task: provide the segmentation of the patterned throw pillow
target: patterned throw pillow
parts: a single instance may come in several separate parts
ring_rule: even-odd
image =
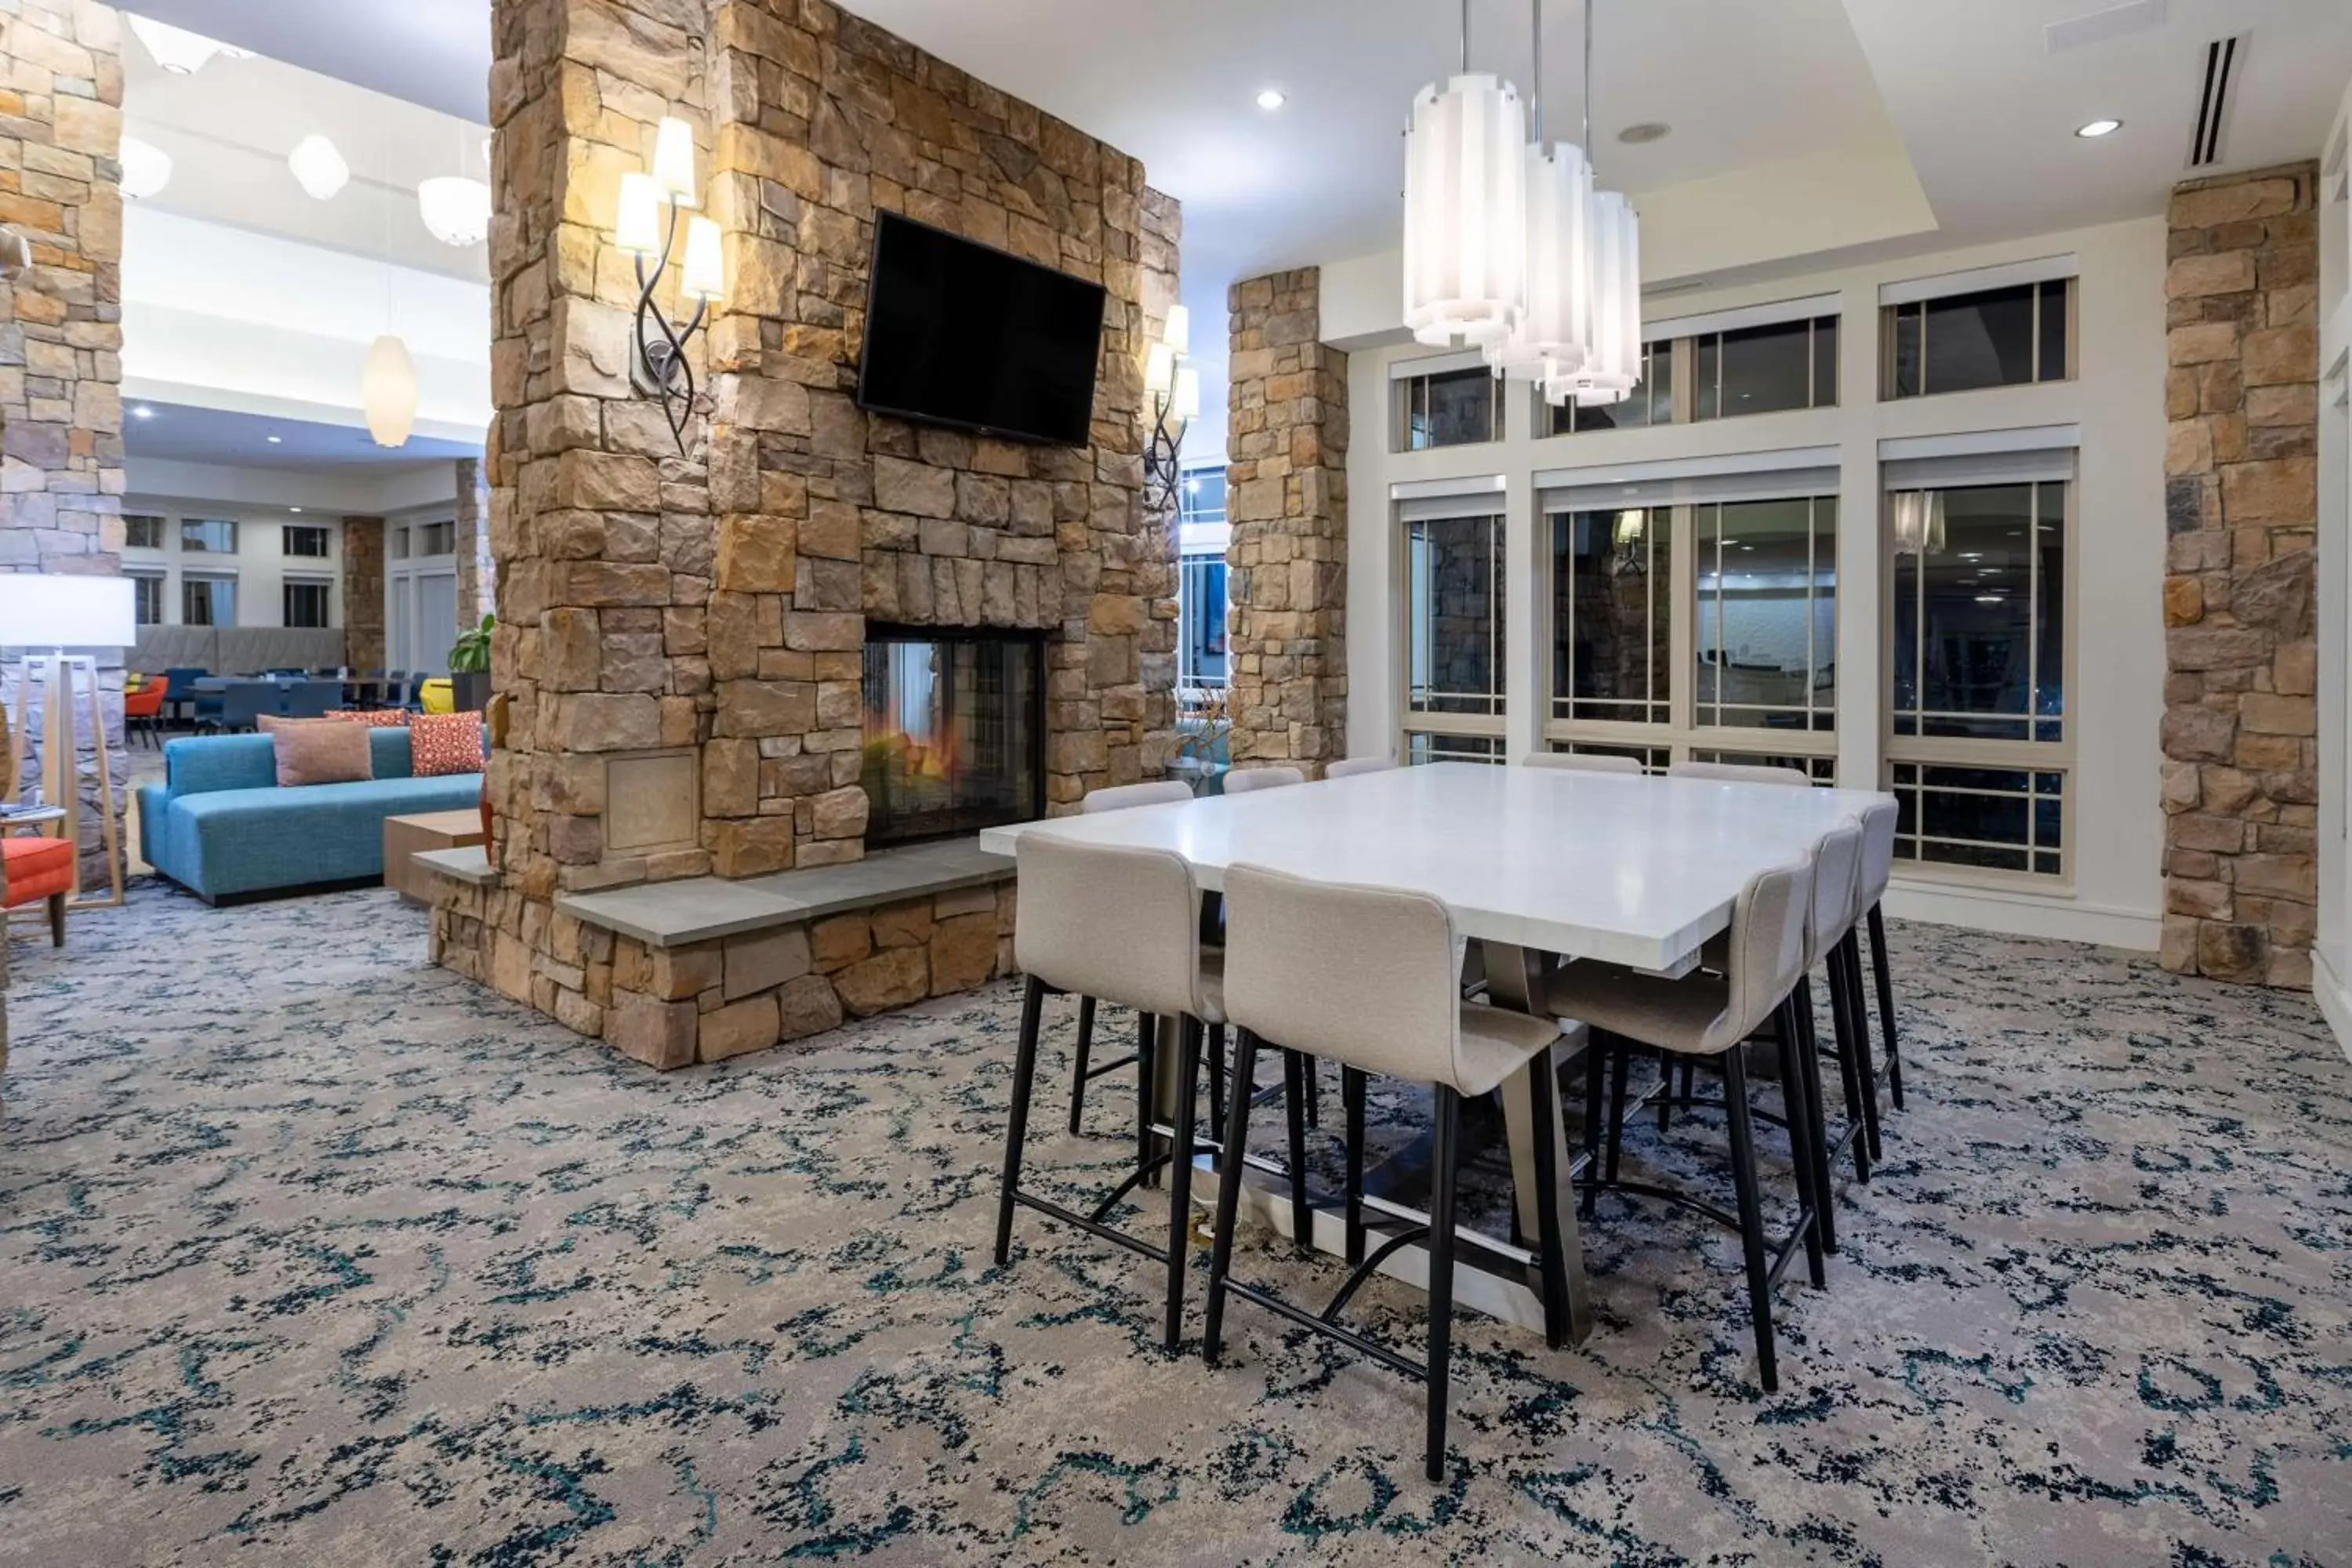
[[[478,710],[446,714],[417,714],[410,721],[412,773],[419,777],[480,773],[484,771],[481,715]]]
[[[358,723],[373,727],[405,727],[411,717],[406,710],[392,709],[388,710],[331,710],[325,712],[324,718]]]

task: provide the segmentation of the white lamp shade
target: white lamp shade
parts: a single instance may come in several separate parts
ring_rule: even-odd
[[[462,248],[480,243],[488,237],[491,214],[491,192],[487,184],[464,176],[441,176],[422,181],[417,191],[420,214],[426,227],[441,243]]]
[[[170,155],[152,143],[126,134],[121,139],[119,158],[121,169],[120,188],[127,199],[142,199],[160,194],[169,183],[174,163]]]
[[[633,172],[621,176],[614,243],[624,253],[637,256],[656,256],[662,249],[659,188],[653,175]]]
[[[658,124],[653,174],[662,195],[680,208],[692,208],[698,205],[692,129],[681,119],[665,117]]]
[[[1405,324],[1423,343],[1444,344],[1458,337],[1480,344],[1508,333],[1525,303],[1525,213],[1527,168],[1525,116],[1516,89],[1489,74],[1454,76],[1442,89],[1433,83],[1416,96],[1407,136],[1403,268]]]
[[[1527,149],[1526,307],[1510,333],[1484,346],[1487,362],[1496,374],[1539,381],[1554,380],[1581,370],[1590,356],[1591,329],[1588,228],[1591,184],[1590,167],[1579,147],[1566,143],[1550,148],[1531,144]]]
[[[316,200],[330,200],[339,193],[350,178],[350,167],[331,141],[323,135],[313,133],[302,137],[289,154],[289,166],[303,190]]]
[[[1188,308],[1181,304],[1174,304],[1170,307],[1161,339],[1177,356],[1190,354],[1190,323]]]
[[[404,447],[413,430],[419,400],[418,383],[413,359],[403,339],[388,334],[376,337],[369,351],[362,381],[362,401],[371,436],[379,446],[389,447]]]
[[[1189,421],[1199,417],[1201,404],[1201,392],[1198,370],[1187,366],[1178,371],[1174,381],[1171,413],[1178,419]]]
[[[720,227],[715,220],[698,216],[689,219],[682,266],[681,292],[686,298],[702,301],[719,301],[725,293]]]
[[[1175,353],[1165,341],[1152,345],[1148,352],[1145,380],[1147,391],[1155,395],[1166,395],[1172,389],[1175,376]]]
[[[134,36],[138,37],[159,67],[171,74],[192,75],[223,51],[225,46],[206,37],[135,14],[124,17]]]
[[[1546,395],[1557,405],[1571,395],[1580,406],[1604,405],[1622,401],[1641,381],[1642,330],[1637,216],[1625,196],[1616,192],[1597,192],[1591,205],[1592,273],[1591,353],[1581,370],[1547,384]]]
[[[54,575],[22,573],[0,574],[0,646],[21,647],[126,647],[136,644],[134,584],[125,576]]]

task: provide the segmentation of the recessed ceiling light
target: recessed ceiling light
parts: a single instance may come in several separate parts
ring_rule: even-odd
[[[265,439],[270,444],[282,444],[283,437],[276,435],[269,435]]]
[[[1276,88],[1267,88],[1256,94],[1255,102],[1261,110],[1271,111],[1280,110],[1286,103],[1286,95]]]
[[[150,406],[142,405],[132,405],[131,412],[135,418],[143,420],[154,418],[154,410]]]
[[[289,509],[291,513],[299,514],[303,512],[304,509],[299,506],[295,506]]]
[[[1627,126],[1618,133],[1618,139],[1622,143],[1637,145],[1656,142],[1666,137],[1671,132],[1670,124],[1660,121],[1644,121]]]
[[[2105,136],[2122,128],[2123,121],[2114,119],[2104,118],[2092,121],[2078,128],[2075,134],[2078,138],[2094,139]]]

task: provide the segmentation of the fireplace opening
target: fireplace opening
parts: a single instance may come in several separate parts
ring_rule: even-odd
[[[1045,810],[1045,636],[1041,632],[869,626],[863,667],[865,705],[862,784],[870,801],[866,841],[875,846],[976,833],[984,827],[1040,817]]]

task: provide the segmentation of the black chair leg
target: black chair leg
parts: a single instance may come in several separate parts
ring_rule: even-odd
[[[1611,1098],[1607,1138],[1604,1184],[1614,1185],[1618,1179],[1630,1069],[1631,1043],[1621,1037],[1612,1037]]]
[[[1303,1257],[1311,1250],[1312,1215],[1307,1198],[1305,1144],[1306,1123],[1304,1086],[1310,1074],[1311,1061],[1298,1051],[1283,1050],[1287,1152],[1295,1250]]]
[[[1795,994],[1795,1010],[1803,1047],[1818,1056],[1819,1047],[1811,975],[1801,978]],[[1841,1076],[1845,1111],[1850,1124],[1861,1118],[1862,1092],[1852,1051],[1841,1049],[1835,1053]],[[1857,1183],[1868,1184],[1870,1163],[1866,1138],[1856,1137],[1851,1142]]]
[[[1798,1024],[1794,997],[1784,1000],[1776,1015],[1776,1031],[1790,1042],[1801,1074],[1810,1123],[1812,1168],[1804,1174],[1813,1192],[1818,1217],[1818,1232],[1824,1253],[1834,1254],[1838,1251],[1834,1218],[1835,1188],[1831,1170],[1824,1088],[1820,1070],[1820,1054],[1809,1045],[1809,1036]]]
[[[1591,1030],[1584,1056],[1586,1171],[1580,1212],[1586,1221],[1594,1217],[1601,1184],[1604,1144],[1603,1100],[1605,1074],[1613,1053],[1613,1039],[1599,1030]]]
[[[1891,967],[1881,906],[1874,904],[1868,912],[1867,919],[1877,1005],[1885,1051],[1888,1080],[1893,1107],[1899,1111],[1906,1107],[1891,983]]]
[[[1087,1081],[1092,1037],[1096,1019],[1097,1000],[1089,995],[1079,998],[1075,1062],[1068,1124],[1068,1131],[1075,1136],[1081,1131],[1086,1089]]]
[[[1790,1137],[1810,1279],[1816,1289],[1825,1288],[1824,1240],[1821,1217],[1826,1184],[1814,1142],[1822,1122],[1812,1103],[1795,1031],[1784,1026],[1780,1027],[1776,1029],[1785,1118]]]
[[[1307,1128],[1319,1130],[1320,1123],[1319,1115],[1319,1064],[1314,1058],[1303,1058],[1305,1098],[1305,1121]]]
[[[1235,1030],[1234,1085],[1224,1128],[1223,1154],[1220,1161],[1218,1197],[1213,1229],[1212,1258],[1205,1310],[1203,1355],[1212,1368],[1220,1363],[1222,1324],[1241,1188],[1244,1178],[1247,1122],[1253,1100],[1257,1039],[1248,1029]]]
[[[1024,990],[1001,1189],[994,1260],[1001,1267],[1008,1263],[1014,1207],[1034,1074],[1036,1048],[1045,988],[1043,982],[1031,975]]]
[[[1147,1172],[1141,1184],[1148,1187],[1157,1185],[1157,1177],[1148,1172],[1157,1151],[1157,1142],[1153,1130],[1153,1108],[1157,1073],[1158,1019],[1152,1015],[1139,1012],[1137,1053],[1136,1108],[1137,1113],[1138,1164]]]
[[[1766,1393],[1777,1392],[1778,1384],[1769,1278],[1747,1092],[1744,1050],[1737,1046],[1723,1054],[1730,1151],[1761,1386]]]
[[[1459,1095],[1449,1086],[1435,1086],[1435,1124],[1433,1152],[1434,1164],[1429,1249],[1426,1440],[1425,1474],[1433,1483],[1444,1481],[1450,1381],[1450,1358],[1454,1279],[1456,1174],[1459,1149]]]
[[[1862,984],[1858,941],[1852,931],[1828,955],[1833,1005],[1842,995],[1846,1023],[1840,1026],[1841,1051],[1844,1051],[1849,1027],[1856,1073],[1861,1091],[1865,1136],[1873,1163],[1883,1163],[1875,1074]]]
[[[1164,1344],[1171,1352],[1181,1348],[1183,1297],[1191,1232],[1191,1181],[1193,1170],[1194,1123],[1202,1028],[1198,1020],[1186,1016],[1179,1022],[1179,1085],[1175,1111],[1170,1186],[1170,1222],[1167,1256],[1167,1290]]]
[[[1556,1070],[1551,1050],[1546,1048],[1531,1059],[1526,1068],[1532,1136],[1538,1255],[1548,1344],[1554,1350],[1565,1347],[1570,1330],[1565,1251],[1559,1211],[1558,1143],[1559,1111]]]
[[[1225,1026],[1222,1024],[1209,1026],[1207,1032],[1208,1072],[1210,1087],[1211,1126],[1213,1130],[1221,1129],[1223,1123],[1226,1086],[1225,1059]]]
[[[1362,1200],[1367,1076],[1361,1069],[1342,1067],[1341,1089],[1346,1129],[1347,1165],[1345,1203],[1346,1256],[1350,1267],[1362,1264],[1366,1241]]]

